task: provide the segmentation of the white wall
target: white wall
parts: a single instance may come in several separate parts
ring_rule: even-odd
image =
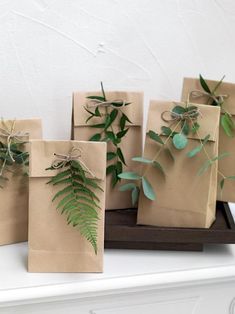
[[[40,116],[44,121],[44,134],[47,138],[68,139],[70,134],[71,96],[73,90],[99,89],[99,82],[102,80],[106,89],[144,90],[146,108],[150,98],[179,99],[183,76],[197,76],[199,72],[210,78],[217,79],[226,73],[226,81],[235,81],[235,1],[229,0],[129,0],[0,0],[0,115],[6,118]]]

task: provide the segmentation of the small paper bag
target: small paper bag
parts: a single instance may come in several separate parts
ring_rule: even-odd
[[[106,143],[102,143],[70,141],[31,141],[30,166],[29,199],[29,245],[28,268],[29,272],[102,272],[103,268],[104,228],[105,188],[106,148]],[[97,231],[97,255],[91,244],[85,237],[81,235],[79,229],[67,223],[65,214],[61,214],[61,211],[56,209],[56,203],[51,200],[58,191],[58,187],[47,183],[55,174],[59,170],[46,170],[53,162],[55,158],[54,154],[62,154],[66,156],[73,148],[81,150],[81,157],[77,161],[83,162],[90,171],[99,181],[99,185],[103,190],[95,190],[95,194],[99,199],[99,208],[97,209],[99,217]]]
[[[217,160],[212,164],[205,173],[199,176],[198,171],[206,160],[203,151],[191,159],[185,154],[200,144],[196,135],[188,134],[188,146],[182,150],[175,149],[172,144],[169,147],[175,157],[173,161],[164,150],[159,155],[158,160],[165,171],[165,176],[153,169],[149,166],[145,174],[152,186],[156,194],[156,201],[151,201],[144,197],[143,193],[140,194],[137,222],[139,224],[169,227],[209,228],[215,219],[216,193],[217,167]],[[196,105],[201,115],[197,118],[200,125],[199,134],[202,140],[209,134],[211,139],[205,144],[205,148],[211,158],[217,156],[218,152],[218,135],[220,108],[211,106]],[[170,126],[162,120],[161,115],[164,111],[171,111],[175,105],[171,102],[155,101],[151,101],[148,114],[147,131],[151,130],[161,134],[161,126]],[[160,148],[162,148],[147,136],[145,144],[144,157],[148,159],[154,159]],[[167,137],[161,135],[163,142]],[[175,128],[172,125],[171,129]]]
[[[24,175],[22,169],[19,169],[19,166],[14,165],[10,167],[12,172],[7,171],[5,176],[9,179],[1,183],[2,187],[0,190],[0,200],[1,198],[0,213],[1,217],[0,224],[0,245],[9,244],[26,241],[28,237],[28,177]],[[20,134],[19,139],[23,141],[27,141],[30,139],[41,139],[42,135],[42,127],[40,119],[26,119],[24,120],[0,120],[0,140],[5,146],[7,143],[7,135],[13,124],[14,124],[14,129],[13,133]],[[29,150],[29,145],[25,143],[23,148],[27,153]]]
[[[132,123],[127,122],[127,126],[129,129],[127,133],[123,138],[119,146],[121,147],[127,166],[123,166],[123,171],[137,171],[138,167],[137,163],[132,161],[132,157],[142,155],[142,140],[143,110],[143,93],[139,92],[106,92],[107,99],[111,100],[120,99],[130,104],[120,109],[119,114],[120,115],[122,111],[129,119]],[[89,92],[85,93],[81,92],[77,92],[73,94],[73,106],[72,129],[72,139],[79,140],[89,140],[89,138],[100,130],[89,126],[92,124],[97,123],[101,123],[99,118],[92,119],[87,124],[86,121],[89,115],[84,108],[88,102],[87,96],[98,95],[96,96],[101,96],[101,92]],[[106,184],[106,209],[118,209],[131,208],[133,207],[128,192],[123,192],[119,191],[119,187],[122,183],[119,182],[115,187],[112,187],[111,179],[111,175],[107,175]],[[114,146],[108,141],[107,152],[114,151]],[[118,127],[117,124],[118,118],[114,122],[113,126],[116,131]],[[107,164],[109,165],[114,162],[112,160]],[[101,108],[100,111],[105,110],[105,108]]]
[[[218,164],[219,170],[222,173],[226,176],[235,176],[235,143],[234,138],[226,135],[224,131],[222,126],[220,124],[219,137],[219,154],[222,153],[227,152],[230,154],[227,158],[219,160]],[[229,112],[232,116],[233,121],[235,122],[235,84],[223,82],[216,91],[216,95],[225,95],[229,96],[224,100],[223,109]],[[235,180],[226,180],[222,191],[221,192],[220,182],[222,178],[220,175],[218,175],[217,200],[228,202],[235,202]],[[184,101],[187,100],[189,94],[193,91],[203,91],[198,78],[184,78],[183,85],[182,95],[181,99]],[[191,97],[189,99],[190,101],[202,104],[206,104],[211,103],[210,99],[206,96],[200,96],[200,95],[195,98]],[[218,83],[218,81],[206,80],[207,84],[212,91]],[[221,112],[221,116],[224,114]]]

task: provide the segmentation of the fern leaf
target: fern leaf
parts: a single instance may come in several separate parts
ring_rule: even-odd
[[[50,183],[54,183],[58,182],[62,179],[70,174],[70,170],[68,170],[70,169],[66,170],[62,172],[59,173],[53,177],[52,177],[50,181],[48,181],[48,185]]]
[[[96,255],[98,250],[97,243],[97,232],[99,217],[98,209],[100,209],[99,204],[100,201],[95,192],[97,190],[103,191],[96,179],[90,178],[87,176],[87,172],[78,161],[72,161],[68,162],[61,170],[62,171],[58,173],[47,183],[52,185],[56,188],[62,187],[63,188],[57,191],[51,201],[59,200],[56,207],[60,212],[61,214],[66,216],[67,224],[78,229],[83,237],[91,243]]]

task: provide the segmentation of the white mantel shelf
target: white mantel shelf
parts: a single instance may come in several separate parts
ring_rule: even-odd
[[[156,304],[156,309],[166,303],[166,313],[170,313],[169,304],[176,300],[183,300],[194,309],[198,302],[197,298],[201,299],[209,286],[211,291],[219,286],[220,302],[223,297],[223,288],[226,293],[226,307],[230,307],[230,311],[218,312],[218,314],[229,313],[235,314],[233,298],[235,297],[235,245],[206,245],[203,252],[142,251],[120,250],[105,250],[104,274],[67,274],[27,273],[27,243],[16,244],[0,247],[0,313],[27,313],[25,307],[34,313],[48,313],[48,304],[56,306],[60,305],[55,313],[66,313],[66,306],[71,307],[71,300],[76,310],[81,308],[81,313],[104,314],[129,313],[142,313],[142,305],[147,306],[145,300],[154,295],[153,299]],[[86,309],[86,301],[91,304],[91,308]],[[116,301],[111,303],[105,299],[108,298]],[[190,303],[196,295],[195,302]],[[152,313],[150,308],[147,313]],[[128,300],[124,302],[128,294]],[[227,290],[232,293],[228,295]],[[205,313],[195,311],[194,313]],[[139,294],[142,300],[140,303]],[[217,313],[215,308],[213,313]],[[72,311],[68,313],[76,313]]]

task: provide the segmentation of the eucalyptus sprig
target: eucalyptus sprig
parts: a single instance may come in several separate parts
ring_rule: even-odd
[[[70,160],[66,162],[59,162],[56,168],[52,166],[46,169],[51,170],[61,169],[55,176],[51,178],[48,184],[51,184],[58,189],[51,202],[57,201],[56,209],[66,216],[67,216],[67,223],[78,229],[82,235],[91,243],[96,255],[98,250],[97,243],[97,233],[100,205],[99,206],[100,201],[95,192],[99,190],[103,191],[99,184],[99,179],[89,177],[89,172],[85,169],[83,167],[78,160]]]
[[[221,108],[221,114],[220,123],[225,133],[228,137],[234,137],[235,133],[235,124],[232,118],[232,116],[224,107],[224,103],[226,102],[226,98],[230,96],[228,95],[220,95],[216,93],[218,89],[221,85],[222,84],[225,77],[224,75],[221,79],[216,85],[213,90],[211,90],[206,81],[202,76],[203,75],[199,75],[199,78],[200,84],[205,93],[206,93],[211,96],[208,99],[208,104],[210,104],[214,106],[220,106]]]
[[[229,154],[225,153],[215,156],[210,156],[206,150],[205,145],[211,136],[208,133],[202,141],[199,133],[200,125],[197,118],[200,114],[198,107],[187,102],[183,106],[176,103],[171,111],[162,112],[162,119],[167,122],[171,122],[171,126],[161,126],[161,134],[158,134],[151,129],[146,135],[157,144],[157,151],[152,160],[144,157],[134,157],[132,160],[143,163],[143,170],[141,174],[134,172],[124,172],[119,175],[120,178],[133,181],[134,183],[130,182],[121,186],[119,190],[123,191],[132,190],[132,202],[134,206],[138,201],[140,190],[141,188],[146,198],[152,201],[156,199],[156,194],[151,184],[147,178],[148,171],[156,168],[159,174],[165,176],[165,170],[159,161],[159,157],[162,152],[165,151],[171,159],[173,163],[175,159],[173,147],[178,150],[182,150],[186,148],[188,143],[188,138],[186,137],[190,134],[196,134],[201,144],[196,146],[191,150],[186,153],[187,157],[192,158],[203,151],[207,159],[206,160],[198,171],[198,175],[201,175],[205,173],[213,163],[222,158],[226,157]],[[235,176],[226,177],[220,172],[223,179],[235,179]],[[162,138],[162,135],[167,136],[164,142]],[[221,186],[223,187],[225,181],[222,181]],[[166,117],[165,114],[170,115]]]
[[[87,99],[91,102],[95,102],[93,111],[87,104],[84,108],[89,113],[89,117],[87,118],[86,123],[94,118],[99,118],[101,122],[89,125],[91,127],[100,130],[96,133],[88,140],[93,141],[101,141],[110,142],[112,145],[110,149],[107,153],[107,160],[109,163],[106,169],[106,175],[112,175],[112,186],[114,187],[120,180],[119,174],[123,172],[123,165],[126,165],[125,157],[122,150],[120,146],[122,140],[127,134],[129,129],[126,124],[128,123],[132,123],[125,113],[122,110],[122,108],[131,104],[122,100],[118,100],[108,101],[104,91],[102,81],[101,86],[102,96],[88,96]],[[103,106],[104,111],[100,110]],[[115,121],[115,127],[113,126]]]

